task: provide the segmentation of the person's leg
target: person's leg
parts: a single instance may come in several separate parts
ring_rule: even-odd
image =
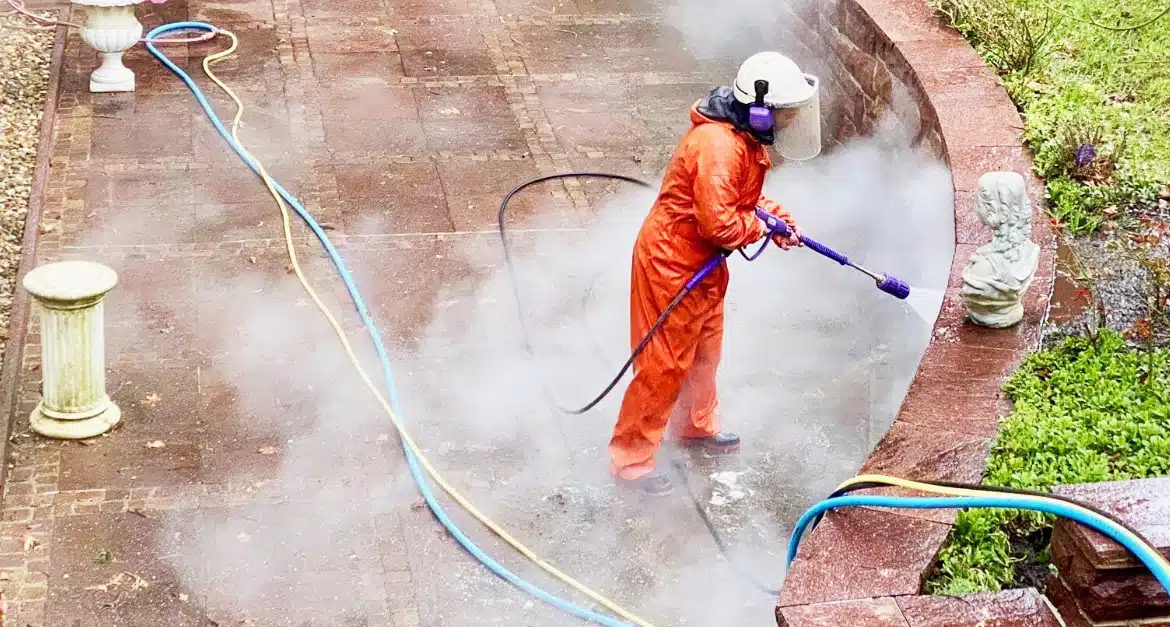
[[[621,482],[632,483],[645,482],[647,491],[656,492],[668,490],[669,484],[661,474],[655,472],[655,457],[669,421],[670,413],[682,384],[683,374],[673,369],[652,368],[638,371],[625,394],[609,447],[613,473]]]
[[[671,411],[678,399],[686,373],[694,358],[701,318],[697,317],[694,302],[675,310],[634,363],[635,376],[625,393],[609,447],[613,473],[622,483],[635,484],[652,493],[669,492],[669,482],[662,474],[655,472],[655,457],[670,419]],[[631,292],[631,346],[639,344],[674,295],[671,290],[655,285],[636,261]]]
[[[737,450],[740,443],[739,437],[734,434],[721,432],[718,412],[717,373],[722,353],[723,329],[724,320],[722,299],[720,299],[702,325],[694,361],[689,371],[680,396],[679,421],[677,429],[682,445],[700,447],[712,453],[725,453]]]

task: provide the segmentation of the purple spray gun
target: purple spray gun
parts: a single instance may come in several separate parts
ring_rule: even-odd
[[[901,299],[907,299],[910,293],[910,285],[888,274],[876,274],[850,261],[847,257],[802,234],[799,239],[805,246],[841,264],[855,269],[865,274],[874,280],[879,290]],[[731,251],[726,251],[713,257],[689,279],[680,293],[679,298],[699,285],[712,271],[723,263]],[[769,239],[772,235],[791,236],[791,230],[784,221],[757,207],[756,214],[765,224],[769,231]],[[767,245],[767,240],[754,255],[743,254],[751,262],[759,256]]]
[[[900,299],[907,299],[910,293],[910,285],[888,274],[878,274],[871,271],[850,261],[847,257],[808,237],[801,235],[800,240],[805,246],[841,264],[855,269],[865,274],[874,280],[878,289]],[[757,217],[764,221],[771,234],[775,234],[785,237],[791,236],[792,231],[784,221],[757,207],[756,211]]]

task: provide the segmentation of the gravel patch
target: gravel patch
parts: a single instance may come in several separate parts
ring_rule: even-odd
[[[14,15],[0,16],[0,359],[6,349],[9,318],[21,254],[24,229],[37,155],[41,121],[46,97],[54,35],[54,30],[28,30],[29,21]]]

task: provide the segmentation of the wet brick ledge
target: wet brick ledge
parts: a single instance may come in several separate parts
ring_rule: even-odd
[[[1089,529],[1060,519],[1053,530],[1052,559],[1059,572],[1050,577],[1048,595],[1069,624],[1088,627],[1101,623],[1145,619],[1144,625],[1170,626],[1170,598],[1145,567],[1120,545]],[[1140,532],[1166,556],[1170,556],[1170,479],[1163,478],[1059,487],[1054,492],[1099,508],[1120,518]]]
[[[778,611],[779,627],[831,627],[863,625],[877,627],[954,627],[978,625],[984,627],[1061,627],[1061,623],[1054,615],[1045,599],[1034,588],[961,598],[925,596],[889,597],[788,607]]]
[[[855,111],[834,112],[840,142],[850,133],[869,134],[879,113],[889,107],[904,130],[951,165],[955,193],[956,248],[948,287],[933,337],[893,425],[861,469],[912,479],[978,481],[1001,415],[1009,409],[999,386],[1027,350],[1037,347],[1053,284],[1056,239],[1043,212],[1043,185],[1031,172],[1031,156],[1022,144],[1022,120],[996,76],[958,32],[945,25],[921,0],[843,0],[833,9],[818,15],[812,29],[833,48],[835,59],[827,81],[829,92],[858,99]],[[953,524],[954,512],[914,512],[863,509],[830,513],[805,541],[788,575],[777,606],[778,624],[793,627],[832,625],[871,626],[1058,625],[1050,606],[1034,590],[965,599],[919,598],[923,580]],[[987,171],[1017,171],[1027,179],[1034,206],[1033,236],[1044,252],[1034,285],[1025,298],[1026,320],[1013,330],[987,330],[966,322],[959,292],[961,272],[973,250],[991,237],[971,208],[978,178]],[[995,607],[1007,613],[993,622],[982,622]]]

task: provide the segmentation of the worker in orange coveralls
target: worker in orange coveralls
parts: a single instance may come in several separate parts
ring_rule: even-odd
[[[642,226],[633,251],[631,294],[631,341],[636,347],[686,282],[714,255],[758,242],[768,233],[754,212],[757,205],[784,220],[794,229],[790,238],[773,237],[783,249],[799,244],[798,231],[788,212],[761,194],[765,174],[773,164],[766,147],[774,145],[781,157],[799,160],[815,157],[820,152],[820,128],[817,78],[801,72],[795,63],[777,52],[762,52],[747,59],[739,69],[734,86],[715,88],[691,108],[692,126],[681,140],[666,170],[659,195]],[[716,371],[720,362],[728,271],[724,263],[685,297],[635,362],[635,376],[625,394],[609,448],[617,482],[656,496],[672,492],[670,478],[655,469],[655,455],[670,422],[682,445],[716,454],[739,450],[739,436],[721,430],[717,410]]]

